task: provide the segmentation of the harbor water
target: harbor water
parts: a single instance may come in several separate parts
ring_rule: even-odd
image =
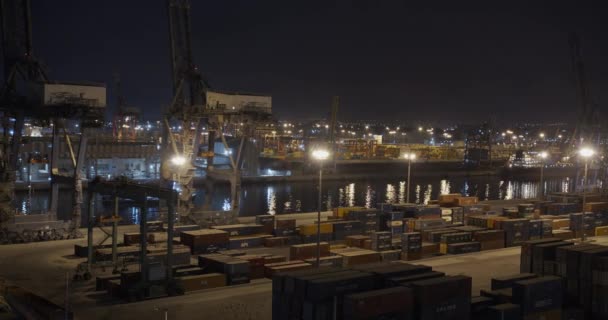
[[[410,194],[410,202],[425,204],[432,199],[437,199],[439,194],[452,193],[460,193],[467,196],[477,196],[481,200],[493,200],[526,199],[539,197],[539,180],[523,179],[514,179],[508,180],[495,176],[480,176],[478,177],[454,177],[447,179],[432,177],[421,177],[412,179]],[[244,185],[242,189],[239,216],[250,216],[262,214],[278,214],[316,211],[318,199],[317,180],[302,182],[282,182]],[[349,181],[324,181],[322,193],[323,198],[322,209],[327,210],[337,206],[356,206],[375,207],[377,203],[387,202],[402,203],[406,201],[407,184],[404,179],[361,179]],[[195,206],[207,210],[230,211],[230,189],[228,185],[215,185],[212,190],[198,189],[195,199]],[[24,191],[16,193],[16,204],[20,212],[31,214],[47,211],[49,203],[49,191],[35,191],[30,192]],[[575,179],[571,177],[547,179],[544,183],[545,193],[554,192],[571,192],[575,190]],[[61,190],[57,217],[68,220],[72,211],[72,192],[68,190]],[[124,223],[137,223],[139,219],[140,209],[132,206],[128,201],[120,202],[119,209]],[[100,199],[96,200],[96,212],[106,214],[112,212],[114,203]],[[149,219],[158,218],[158,202],[150,202]],[[86,221],[87,208],[83,208],[83,220]]]

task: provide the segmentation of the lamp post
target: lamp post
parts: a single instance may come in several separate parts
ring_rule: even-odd
[[[410,203],[410,187],[411,167],[411,162],[416,158],[416,154],[414,153],[406,153],[405,155],[404,153],[404,158],[408,160],[408,165],[407,180],[406,199],[406,203]]]
[[[587,147],[584,147],[579,150],[579,155],[585,159],[583,187],[582,206],[582,215],[583,213],[581,224],[581,241],[585,241],[586,239],[584,231],[584,218],[586,202],[586,194],[588,174],[588,167],[589,159],[595,154],[595,150]]]
[[[171,162],[176,168],[174,175],[174,180],[173,184],[172,189],[175,189],[175,183],[180,184],[181,178],[180,172],[182,167],[186,164],[186,160],[187,161],[185,157],[179,154],[175,154],[170,160]],[[180,201],[178,196],[177,205],[179,208]]]
[[[330,154],[328,150],[324,149],[316,149],[312,151],[312,158],[318,162],[319,162],[319,174],[318,197],[318,204],[317,227],[317,244],[316,267],[319,268],[320,266],[320,247],[321,237],[320,228],[321,218],[322,196],[322,182],[323,162],[329,158]]]
[[[544,200],[544,171],[545,161],[548,156],[548,152],[543,151],[539,153],[539,158],[541,159],[540,174],[540,178],[539,191],[540,189],[539,196],[540,200]]]

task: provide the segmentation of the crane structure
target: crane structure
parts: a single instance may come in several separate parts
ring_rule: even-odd
[[[576,90],[578,116],[574,132],[568,141],[566,154],[572,155],[576,154],[576,151],[582,147],[590,147],[601,153],[606,150],[601,150],[601,137],[602,129],[601,127],[599,107],[593,102],[581,50],[580,40],[577,34],[573,33],[569,36],[570,55]],[[608,160],[604,157],[591,159],[591,169],[598,169],[593,171],[594,180],[599,175],[605,183],[608,179]],[[581,173],[583,166],[581,163],[577,171],[577,184],[581,183]],[[602,183],[602,193],[608,194],[608,184]],[[584,189],[588,182],[584,181],[583,185],[577,187]]]
[[[4,66],[4,82],[0,96],[0,108],[3,132],[0,151],[0,230],[11,230],[7,226],[14,218],[15,210],[12,209],[12,196],[14,191],[19,150],[22,143],[22,134],[25,118],[53,127],[51,212],[47,218],[55,217],[57,208],[59,183],[68,183],[74,186],[74,205],[68,233],[74,236],[80,224],[82,199],[82,183],[81,170],[86,148],[85,128],[102,126],[106,103],[106,89],[104,84],[55,82],[50,81],[44,68],[33,53],[31,7],[30,0],[0,0],[2,55]],[[74,167],[73,175],[60,175],[58,167],[60,132],[59,127],[64,127],[64,135],[67,142]],[[63,123],[65,119],[74,119],[79,122],[80,140],[78,152],[72,147],[70,137]],[[45,229],[45,223],[41,223],[40,227]],[[13,225],[13,230],[20,230]]]
[[[119,141],[132,141],[136,139],[137,135],[136,128],[139,122],[140,113],[139,109],[131,107],[127,107],[123,91],[121,79],[119,73],[114,73],[114,82],[116,93],[116,103],[117,109],[113,121],[113,137]]]
[[[270,110],[270,98],[258,95],[243,95],[226,93],[211,89],[210,85],[202,75],[193,58],[191,36],[190,0],[167,0],[167,7],[173,91],[173,98],[165,116],[163,130],[161,164],[161,177],[165,182],[172,183],[179,192],[177,212],[182,221],[199,222],[194,217],[194,208],[193,203],[194,191],[193,180],[196,168],[194,164],[197,157],[205,157],[207,162],[207,173],[214,173],[214,148],[217,135],[227,151],[231,149],[229,143],[224,134],[226,127],[233,125],[239,125],[238,136],[232,136],[233,140],[239,141],[236,154],[228,151],[226,155],[230,161],[231,170],[221,173],[230,175],[231,191],[231,211],[236,212],[238,208],[241,174],[244,159],[245,149],[255,147],[251,140],[255,135],[256,128],[261,122],[271,121]],[[206,153],[200,150],[206,148]]]
[[[569,40],[572,68],[575,82],[578,112],[578,117],[575,130],[570,140],[570,147],[577,148],[583,145],[599,146],[600,123],[599,122],[599,109],[592,101],[586,73],[581,51],[580,40],[578,36],[574,33],[570,35]]]

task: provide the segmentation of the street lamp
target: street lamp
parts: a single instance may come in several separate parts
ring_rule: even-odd
[[[405,155],[404,153],[404,158],[408,160],[408,166],[407,181],[406,198],[406,202],[409,203],[410,201],[410,186],[411,166],[411,162],[416,158],[416,154],[414,153],[406,153]]]
[[[322,181],[323,163],[328,159],[330,155],[329,151],[325,149],[320,148],[312,150],[312,157],[315,161],[319,162],[319,174],[318,197],[318,204],[317,227],[317,248],[316,265],[318,269],[320,266],[320,247],[321,237],[320,228],[321,218],[322,196]]]
[[[583,187],[582,211],[583,217],[582,215],[581,228],[581,241],[585,241],[584,226],[584,217],[586,202],[586,193],[587,183],[588,165],[589,159],[595,154],[595,150],[587,147],[584,147],[579,150],[579,155],[585,159],[585,160]]]
[[[540,199],[544,201],[544,174],[543,176],[544,172],[545,161],[549,154],[545,151],[541,151],[538,156],[541,160],[540,173],[540,182],[539,186],[540,192]]]
[[[186,163],[186,159],[184,156],[180,155],[175,155],[172,159],[171,157],[171,162],[175,165],[180,166],[184,165]]]

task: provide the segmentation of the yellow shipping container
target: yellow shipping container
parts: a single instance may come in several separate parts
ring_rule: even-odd
[[[507,217],[499,216],[495,216],[497,217],[488,218],[487,221],[487,228],[490,229],[496,229],[496,221],[503,220],[508,220],[508,218]]]
[[[305,225],[301,225],[299,231],[300,235],[313,235],[317,234],[317,224],[307,224]],[[320,228],[320,233],[325,234],[329,234],[333,232],[333,225],[330,223],[321,223]]]
[[[600,227],[596,227],[595,232],[595,236],[608,236],[608,226],[604,226]]]
[[[351,207],[340,207],[334,208],[333,212],[334,216],[341,218],[344,218],[347,214],[348,212],[355,211],[365,210],[367,208],[363,207],[360,207],[355,206]]]

